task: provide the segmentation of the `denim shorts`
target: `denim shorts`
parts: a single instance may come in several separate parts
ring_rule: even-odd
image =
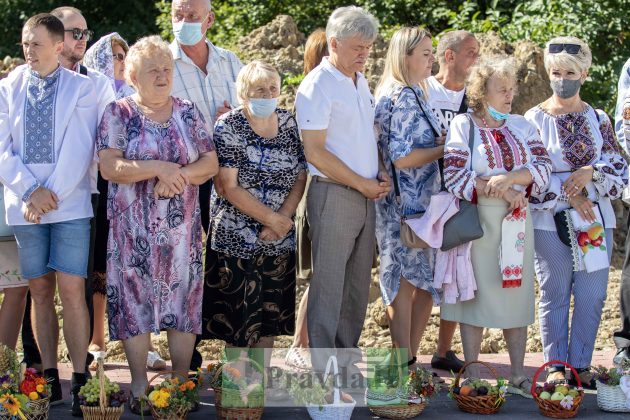
[[[24,278],[29,279],[41,277],[52,271],[56,271],[85,278],[87,273],[90,239],[90,218],[79,219],[48,224],[32,225],[24,225],[12,226],[18,247],[18,252],[20,263],[21,274]]]

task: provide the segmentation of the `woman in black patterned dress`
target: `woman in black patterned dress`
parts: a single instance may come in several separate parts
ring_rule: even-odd
[[[306,176],[306,163],[296,121],[289,111],[277,108],[277,99],[280,92],[280,77],[274,68],[260,61],[254,61],[242,69],[237,78],[237,90],[242,106],[224,115],[215,124],[215,142],[220,165],[219,179],[221,187],[221,196],[214,189],[211,199],[211,224],[207,248],[203,311],[203,338],[222,339],[231,347],[250,347],[271,348],[277,335],[293,335],[295,326],[295,236],[293,216],[304,191]]]

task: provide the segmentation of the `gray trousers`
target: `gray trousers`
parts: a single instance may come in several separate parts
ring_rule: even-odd
[[[375,248],[375,214],[374,203],[355,190],[341,185],[323,182],[313,178],[309,188],[307,203],[307,215],[312,243],[313,273],[309,289],[307,319],[310,348],[316,349],[344,349],[349,353],[356,353],[360,336],[364,323],[369,294],[372,261]],[[323,369],[326,363],[325,352],[319,357],[314,352],[313,365],[316,370]],[[345,365],[344,360],[340,360],[340,365]]]

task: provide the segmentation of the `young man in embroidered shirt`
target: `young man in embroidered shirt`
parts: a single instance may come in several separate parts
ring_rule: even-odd
[[[57,372],[58,323],[54,305],[55,288],[58,284],[63,310],[64,334],[73,365],[72,384],[73,401],[72,408],[73,415],[81,415],[78,399],[79,388],[86,382],[85,361],[89,337],[89,317],[84,295],[88,261],[91,209],[89,169],[94,153],[94,143],[85,139],[95,138],[97,119],[97,101],[95,88],[88,78],[65,69],[59,65],[59,55],[63,49],[64,27],[58,19],[49,14],[39,14],[29,19],[22,29],[22,43],[26,64],[17,68],[0,82],[0,181],[3,185],[8,225],[12,226],[18,244],[21,273],[28,280],[33,303],[32,319],[45,375],[52,383],[51,403],[61,402],[61,389]]]

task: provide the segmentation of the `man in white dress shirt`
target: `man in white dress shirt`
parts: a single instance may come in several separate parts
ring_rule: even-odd
[[[468,31],[459,30],[445,33],[440,39],[437,48],[437,55],[440,66],[438,74],[427,79],[429,103],[439,121],[444,135],[448,132],[451,120],[457,115],[468,111],[468,104],[465,93],[465,83],[471,68],[477,61],[479,54],[479,44],[474,35]],[[464,363],[459,359],[451,349],[452,340],[457,326],[456,322],[440,320],[439,336],[437,348],[431,361],[432,368],[458,372]]]
[[[57,372],[58,323],[54,305],[55,288],[58,284],[63,309],[64,335],[73,364],[72,387],[72,415],[81,415],[77,392],[86,381],[85,362],[89,338],[89,319],[85,296],[85,278],[87,274],[90,228],[90,219],[93,215],[90,199],[91,192],[89,170],[94,154],[94,142],[85,140],[95,138],[97,121],[97,98],[93,83],[86,77],[64,69],[59,63],[59,56],[63,48],[64,26],[57,18],[49,14],[39,14],[29,19],[22,29],[22,45],[27,64],[17,68],[0,82],[0,181],[3,185],[8,225],[12,226],[18,246],[22,276],[28,279],[33,303],[33,324],[38,345],[41,352],[44,374],[52,384],[51,403],[61,401],[61,389]]]
[[[326,30],[330,55],[305,77],[298,90],[296,101],[297,115],[309,168],[312,178],[307,198],[307,215],[311,231],[313,262],[313,276],[310,284],[307,319],[310,345],[312,349],[346,349],[349,354],[340,361],[354,375],[354,357],[350,356],[357,347],[364,321],[370,284],[372,259],[375,247],[375,214],[374,201],[386,195],[390,188],[389,178],[380,167],[374,129],[375,102],[362,71],[378,31],[378,24],[374,17],[359,7],[350,6],[336,9],[329,19]],[[312,351],[313,367],[321,372],[325,366],[328,351]]]
[[[243,65],[233,52],[216,46],[206,38],[206,34],[215,22],[210,0],[173,0],[171,14],[175,40],[170,45],[174,60],[172,96],[191,100],[198,108],[206,121],[212,128],[218,117],[238,105],[235,83],[238,74]],[[200,209],[203,229],[208,234],[210,194],[213,181],[209,181],[199,187]],[[201,355],[195,347],[190,367],[193,371],[200,367],[202,360]]]

